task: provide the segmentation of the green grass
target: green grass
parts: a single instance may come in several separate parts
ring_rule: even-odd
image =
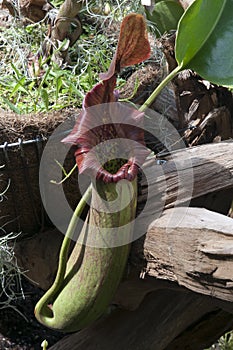
[[[38,29],[36,25],[30,27],[30,33],[28,33],[28,28],[13,28],[13,32],[17,34],[13,40],[19,40],[12,45],[11,39],[12,33],[10,29],[5,30],[3,34],[5,42],[4,50],[8,53],[2,61],[0,69],[0,86],[1,106],[5,109],[10,109],[17,113],[44,112],[44,111],[61,109],[68,106],[76,107],[80,107],[85,93],[97,82],[98,74],[102,70],[106,70],[109,64],[112,54],[110,48],[112,44],[111,40],[107,40],[102,34],[95,33],[93,28],[94,35],[87,33],[82,35],[78,44],[73,47],[70,54],[72,60],[70,65],[62,68],[52,61],[39,59],[34,63],[30,63],[28,59],[29,54],[36,55],[43,41],[44,35],[39,42],[38,39]],[[9,41],[11,43],[8,48]],[[1,56],[5,56],[2,52]],[[33,74],[30,72],[30,67]]]
[[[1,28],[0,49],[0,100],[1,108],[5,110],[12,110],[19,114],[57,110],[67,107],[81,107],[83,98],[87,91],[89,91],[98,80],[98,74],[108,69],[111,60],[117,43],[117,34],[108,30],[110,24],[116,21],[120,22],[127,13],[140,10],[140,0],[138,0],[133,3],[129,1],[114,1],[104,2],[100,1],[88,2],[88,7],[84,8],[81,14],[83,22],[83,33],[75,45],[69,50],[70,62],[64,66],[60,67],[50,59],[37,58],[41,51],[41,47],[47,32],[47,26],[44,22],[32,24],[25,27],[13,20],[10,28]],[[91,18],[91,23],[87,24],[87,20]],[[109,12],[106,15],[106,7]],[[58,6],[59,2],[55,4]]]

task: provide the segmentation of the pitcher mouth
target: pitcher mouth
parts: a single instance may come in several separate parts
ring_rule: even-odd
[[[107,183],[112,182],[117,182],[122,179],[126,179],[131,181],[137,176],[138,168],[144,161],[149,153],[145,150],[143,124],[144,114],[135,108],[122,106],[118,101],[118,92],[115,90],[117,77],[123,67],[140,63],[150,57],[150,46],[147,35],[145,19],[142,15],[133,13],[125,17],[121,25],[120,33],[117,48],[110,65],[108,72],[100,74],[102,81],[94,86],[86,95],[83,102],[83,108],[72,131],[62,142],[71,144],[76,146],[75,157],[80,173],[87,173],[93,176],[94,172],[97,179],[100,179]],[[98,152],[98,145],[108,140],[114,139],[125,139],[124,143],[126,149],[122,151],[126,160],[124,163],[114,161],[121,157],[118,151],[106,150],[109,154],[107,158],[115,160],[108,163],[101,160],[103,148]],[[127,146],[127,140],[132,140],[142,146],[133,148]],[[90,153],[95,146],[96,152]],[[120,148],[120,144],[115,145]]]

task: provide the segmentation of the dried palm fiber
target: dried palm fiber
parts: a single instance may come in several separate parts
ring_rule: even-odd
[[[3,229],[2,234],[5,232],[21,232],[25,234],[32,234],[37,232],[47,226],[51,226],[42,204],[39,187],[39,166],[42,153],[48,138],[52,133],[63,121],[68,120],[72,127],[79,110],[68,109],[66,110],[42,114],[37,114],[19,115],[9,112],[0,112],[0,193],[3,193],[8,185],[9,187],[1,200],[0,211],[0,225]],[[69,203],[73,208],[79,199],[77,187],[77,173],[76,171],[67,185],[65,182],[64,190]],[[68,171],[73,167],[75,162],[71,152],[69,152],[64,163],[64,168]],[[48,169],[53,180],[53,169]],[[54,168],[58,166],[54,160]]]

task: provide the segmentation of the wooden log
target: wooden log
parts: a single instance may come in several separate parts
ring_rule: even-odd
[[[200,208],[174,208],[165,212],[164,215],[152,223],[149,227],[144,246],[144,253],[147,259],[146,274],[154,277],[177,282],[178,284],[196,292],[207,295],[227,301],[233,302],[233,277],[232,273],[233,269],[233,222],[232,218]]]
[[[191,328],[184,331],[181,335],[174,339],[170,345],[166,347],[166,350],[184,350],[182,349],[191,350],[196,349],[200,350],[209,348],[213,344],[225,333],[232,330],[232,315],[222,310],[213,311],[205,315],[197,324],[192,326]]]
[[[232,315],[219,309],[214,303],[212,298],[199,295],[195,293],[169,290],[159,290],[148,295],[136,311],[117,310],[105,318],[101,319],[95,324],[88,328],[64,338],[49,349],[54,350],[66,350],[70,349],[77,350],[107,350],[111,349],[116,350],[120,349],[135,350],[163,350],[172,345],[174,340],[177,344],[178,335],[185,334],[186,330],[192,333],[192,327],[196,333],[195,345],[186,349],[198,350],[203,349],[199,346],[203,343],[203,333],[206,336],[205,345],[210,346],[213,342],[218,337],[233,326],[233,319]],[[212,322],[207,323],[203,322],[206,314]],[[224,320],[224,323],[219,322],[217,331],[215,320]],[[196,332],[199,322],[202,326],[200,332]],[[173,348],[183,350],[183,346]]]
[[[147,175],[143,177],[141,183],[141,190],[138,203],[139,210],[143,207],[148,196],[149,191],[151,203],[155,206],[155,202],[157,207],[152,210],[160,210],[162,205],[166,208],[170,208],[179,205],[189,204],[190,200],[196,198],[212,193],[224,190],[228,190],[229,198],[233,198],[233,159],[232,155],[233,149],[233,141],[224,141],[224,142],[209,144],[180,150],[173,152],[164,158],[165,162],[158,166],[156,158],[152,158],[145,163],[142,170]]]
[[[144,244],[144,250],[147,266],[143,279],[134,279],[123,282],[116,295],[114,302],[118,307],[108,315],[104,317],[90,327],[70,336],[66,337],[53,346],[51,350],[69,349],[80,350],[87,349],[91,350],[124,349],[134,350],[149,349],[161,350],[186,349],[199,350],[209,346],[225,332],[231,329],[233,322],[232,312],[233,292],[232,286],[233,282],[232,272],[233,264],[233,222],[231,218],[199,208],[176,208],[165,211],[164,215],[150,225]],[[118,309],[124,307],[129,310]]]

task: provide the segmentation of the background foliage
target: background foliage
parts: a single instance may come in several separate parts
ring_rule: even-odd
[[[3,109],[10,109],[17,113],[41,112],[51,110],[57,110],[69,106],[80,107],[85,94],[98,80],[98,74],[108,69],[116,43],[119,23],[124,16],[131,12],[139,12],[144,11],[140,1],[112,1],[107,2],[99,1],[87,2],[88,6],[84,7],[80,14],[83,24],[83,33],[78,41],[70,50],[70,62],[61,67],[49,59],[43,59],[40,55],[42,45],[46,36],[48,28],[46,17],[43,21],[25,26],[17,20],[12,21],[9,28],[0,28],[1,35],[0,44],[0,102]],[[58,9],[61,1],[57,1],[52,4]]]

